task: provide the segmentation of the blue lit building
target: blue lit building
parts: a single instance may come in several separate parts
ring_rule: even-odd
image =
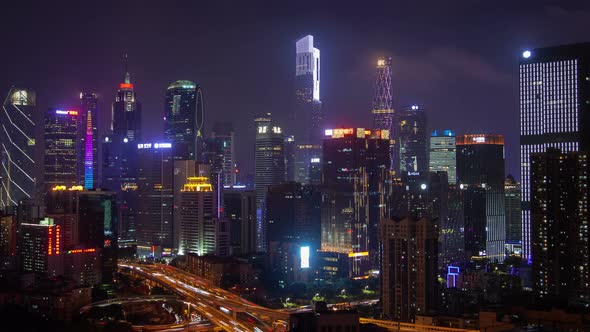
[[[78,156],[79,160],[78,165],[79,182],[86,189],[90,189],[98,187],[98,143],[99,141],[97,124],[98,120],[98,95],[94,92],[80,92],[80,107],[78,119]]]

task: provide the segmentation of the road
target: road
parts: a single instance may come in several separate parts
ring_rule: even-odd
[[[198,306],[201,312],[203,312],[212,323],[228,331],[244,331],[271,332],[273,328],[259,318],[264,317],[274,321],[274,317],[288,318],[288,314],[259,306],[236,295],[211,285],[209,281],[203,279],[181,270],[167,265],[155,264],[151,265],[128,263],[121,263],[118,267],[130,269],[134,273],[147,278],[169,289]]]

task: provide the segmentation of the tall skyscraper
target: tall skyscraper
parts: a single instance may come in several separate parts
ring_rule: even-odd
[[[326,130],[323,146],[323,168],[321,234],[321,250],[348,254],[352,261],[351,273],[355,277],[366,275],[372,263],[377,264],[378,223],[380,219],[388,215],[387,199],[390,193],[388,188],[390,159],[389,132],[385,130],[369,130],[362,128],[338,128]]]
[[[112,106],[111,132],[104,136],[101,141],[102,157],[100,170],[101,178],[101,187],[117,193],[117,204],[119,208],[121,228],[120,236],[124,243],[135,243],[136,218],[137,214],[137,156],[138,152],[137,142],[141,140],[141,105],[138,100],[125,62],[125,78],[124,83],[120,83],[115,100]]]
[[[138,158],[137,197],[138,202],[136,235],[138,254],[159,256],[173,253],[173,205],[174,201],[173,188],[173,173],[174,169],[173,148],[170,142],[159,143],[137,143]]]
[[[191,81],[185,80],[180,80],[172,83],[167,88],[165,105],[164,120],[164,128],[165,138],[174,144],[174,158],[181,160],[201,160],[202,147],[203,139],[204,110],[202,90],[198,85]]]
[[[504,164],[504,135],[480,134],[457,135],[457,182],[463,192],[464,202],[465,242],[467,257],[472,257],[476,256],[488,258],[492,261],[503,261],[505,252],[505,241],[506,233],[505,229]]]
[[[431,133],[430,142],[429,171],[433,172],[442,171],[447,172],[449,184],[456,184],[456,134],[450,130],[436,131],[436,130]]]
[[[294,180],[306,184],[310,184],[310,177],[311,159],[321,157],[321,143],[323,132],[324,117],[320,95],[320,50],[314,47],[314,37],[309,35],[299,39],[296,43],[295,92],[296,102],[296,107],[293,113],[294,117],[291,130],[294,132],[294,142],[296,146],[304,146],[310,148],[300,149],[296,152],[295,157],[296,170]]]
[[[414,105],[408,107],[402,108],[396,118],[394,129],[395,139],[397,145],[396,150],[399,154],[399,170],[401,173],[408,172],[423,172],[427,171],[429,167],[428,160],[428,146],[427,123],[426,115],[424,111],[420,106]]]
[[[383,304],[383,313],[387,318],[399,321],[414,322],[417,315],[424,315],[435,309],[438,295],[437,262],[437,251],[438,243],[436,226],[434,222],[425,218],[417,220],[411,218],[407,218],[400,221],[384,218],[380,224],[379,238],[381,251],[381,300]]]
[[[392,91],[392,71],[391,73],[392,59],[389,57],[385,58],[377,59],[377,73],[374,88],[374,93],[372,105],[373,123],[373,129],[387,130],[391,133],[393,128],[394,115]],[[394,136],[391,135],[391,139],[390,146],[392,150],[392,163],[394,162],[393,157],[395,154],[394,149],[395,145],[393,140]]]
[[[518,244],[522,244],[522,225],[521,202],[521,187],[519,182],[516,182],[512,175],[508,175],[505,179],[505,185],[504,183],[505,192],[506,238],[507,243]]]
[[[97,121],[98,123],[98,95],[94,92],[80,92],[80,109],[78,119],[78,173],[80,178],[79,182],[86,189],[90,189],[98,187],[98,141],[99,143]]]
[[[523,51],[520,59],[519,72],[520,133],[521,157],[522,219],[523,257],[531,260],[531,184],[530,173],[530,153],[544,152],[548,148],[558,148],[563,152],[588,150],[590,143],[590,90],[590,82],[587,78],[590,66],[590,43],[585,43]]]
[[[213,131],[210,137],[217,139],[221,144],[221,148],[223,155],[223,186],[233,186],[236,182],[236,170],[235,137],[233,126],[231,122],[214,122]]]
[[[297,105],[295,117],[297,129],[295,133],[295,137],[296,141],[302,144],[314,143],[318,144],[321,139],[321,134],[323,122],[322,106],[320,98],[320,50],[314,47],[314,36],[308,35],[296,41],[296,51],[295,90]]]
[[[78,167],[78,123],[79,111],[75,110],[62,110],[50,108],[45,114],[44,125],[45,156],[44,168],[44,177],[45,190],[49,189],[57,185],[73,186],[79,184]]]
[[[558,304],[587,309],[590,303],[590,248],[588,242],[589,235],[588,226],[589,219],[588,204],[589,171],[588,154],[584,152],[571,152],[563,153],[557,149],[548,148],[545,153],[533,153],[530,157],[530,171],[531,194],[533,289],[538,302],[550,304]]]
[[[138,100],[134,89],[134,85],[131,81],[129,72],[127,70],[127,55],[125,58],[125,72],[124,83],[120,83],[119,88],[116,94],[116,99],[112,106],[112,119],[111,128],[113,135],[122,139],[127,138],[130,143],[141,139],[141,104]]]
[[[0,113],[0,124],[3,128],[0,132],[1,156],[2,167],[0,173],[2,185],[0,189],[0,208],[4,210],[8,207],[18,205],[21,199],[33,199],[35,189],[37,164],[34,159],[34,152],[36,144],[34,115],[36,106],[36,93],[32,90],[12,87],[3,103],[3,109]]]
[[[257,129],[255,147],[255,179],[254,188],[256,193],[257,205],[257,223],[256,227],[257,241],[256,240],[257,251],[266,251],[266,228],[267,230],[266,207],[267,191],[269,186],[279,184],[285,181],[285,167],[284,144],[284,138],[281,127],[271,121],[271,114],[267,113],[266,115],[256,118],[255,123]]]

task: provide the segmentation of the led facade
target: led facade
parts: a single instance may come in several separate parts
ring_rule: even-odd
[[[519,66],[520,141],[521,186],[522,190],[522,233],[524,258],[531,260],[531,195],[530,154],[543,152],[550,148],[560,149],[563,153],[574,151],[587,150],[590,140],[590,89],[590,43],[536,49],[523,52]]]

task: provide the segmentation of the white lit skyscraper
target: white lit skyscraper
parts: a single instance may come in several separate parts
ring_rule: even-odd
[[[588,149],[590,141],[590,76],[590,43],[578,44],[530,50],[525,51],[521,54],[519,68],[520,138],[521,156],[522,220],[523,258],[531,259],[531,170],[530,154],[544,152],[549,148],[558,148],[563,153]]]

